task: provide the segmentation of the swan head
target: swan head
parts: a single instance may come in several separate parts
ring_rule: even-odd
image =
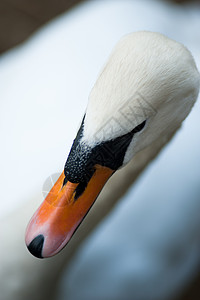
[[[31,253],[40,258],[55,255],[66,245],[81,222],[93,204],[104,185],[111,175],[120,168],[125,166],[134,156],[138,152],[162,137],[166,137],[176,131],[189,113],[198,95],[200,78],[193,58],[189,51],[182,45],[158,33],[146,32],[138,32],[125,36],[115,47],[108,61],[99,76],[90,94],[87,108],[80,127],[69,154],[63,172],[45,200],[33,216],[27,228],[26,235],[26,243]]]

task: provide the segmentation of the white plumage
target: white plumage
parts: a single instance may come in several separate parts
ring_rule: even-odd
[[[147,121],[144,131],[136,134],[126,153],[124,164],[128,162],[137,152],[149,145],[157,139],[164,136],[169,137],[175,132],[190,111],[198,95],[200,78],[193,58],[190,52],[181,44],[168,38],[161,34],[144,31],[130,34],[121,39],[114,49],[92,90],[89,97],[89,101],[86,112],[82,142],[92,147],[97,144],[123,135],[129,132],[144,121]]]

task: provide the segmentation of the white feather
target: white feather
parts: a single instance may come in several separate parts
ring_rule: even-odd
[[[200,78],[193,58],[191,54],[183,45],[160,34],[146,31],[142,31],[127,35],[119,41],[94,86],[91,92],[86,113],[83,137],[81,141],[90,146],[112,139],[127,133],[145,120],[148,120],[144,130],[135,136],[127,151],[124,162],[127,163],[133,156],[136,153],[164,135],[169,136],[178,128],[190,111],[198,95]]]

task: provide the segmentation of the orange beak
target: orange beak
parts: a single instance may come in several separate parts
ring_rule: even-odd
[[[65,176],[63,172],[41,205],[34,214],[28,225],[26,232],[26,244],[30,252],[37,257],[43,258],[52,256],[56,254],[66,245],[81,222],[95,201],[102,188],[114,171],[107,167],[103,167],[99,165],[95,165],[95,171],[82,194],[77,199],[75,198],[76,190],[79,184],[68,182],[63,186],[63,183]]]

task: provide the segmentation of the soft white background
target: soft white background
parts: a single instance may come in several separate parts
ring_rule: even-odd
[[[98,1],[88,2],[49,24],[26,43],[0,57],[0,106],[1,152],[0,160],[1,204],[0,217],[4,216],[42,191],[42,185],[49,175],[62,170],[70,147],[86,107],[88,95],[102,66],[115,44],[124,34],[139,30],[158,31],[186,45],[193,54],[198,66],[200,66],[200,7],[196,5],[176,6],[163,1],[144,0],[140,1],[116,0],[118,1]],[[200,173],[199,163],[200,159],[200,133],[199,103],[197,103],[192,112],[174,139],[144,173],[133,188],[115,209],[85,242],[71,264],[70,268],[63,276],[58,293],[58,299],[85,300],[116,300],[120,299],[149,300],[164,299],[183,285],[195,269],[200,257],[200,223],[199,219],[200,203],[200,187],[199,183]]]

